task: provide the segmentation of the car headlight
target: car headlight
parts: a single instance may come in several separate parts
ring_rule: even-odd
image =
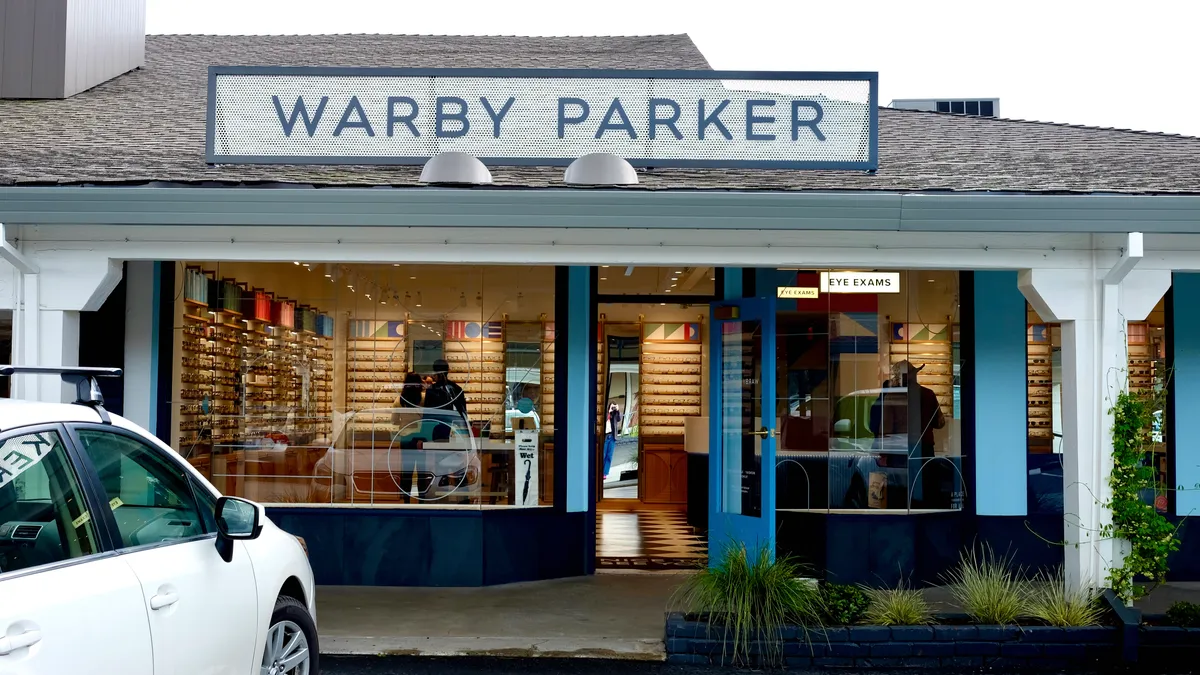
[[[300,545],[306,557],[308,557],[308,550],[306,542],[302,536],[293,535]]]

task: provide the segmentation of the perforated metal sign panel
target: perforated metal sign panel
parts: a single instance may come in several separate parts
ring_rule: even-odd
[[[600,152],[615,154],[639,166],[678,167],[774,167],[871,170],[877,167],[877,79],[875,73],[755,73],[702,71],[428,70],[216,67],[209,69],[208,156],[209,163],[418,164],[443,151],[465,152],[493,165],[564,165],[585,154]]]

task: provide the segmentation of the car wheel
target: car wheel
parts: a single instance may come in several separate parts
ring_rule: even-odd
[[[315,625],[305,606],[294,598],[282,596],[276,600],[269,627],[260,670],[261,675],[318,675],[318,640]]]

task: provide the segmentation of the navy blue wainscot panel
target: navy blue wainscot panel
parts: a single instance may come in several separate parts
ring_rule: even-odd
[[[278,526],[286,532],[304,538],[308,551],[308,555],[316,583],[322,585],[340,585],[346,583],[343,576],[344,568],[343,518],[341,511],[330,509],[322,511],[291,508],[268,508],[268,517]]]
[[[582,575],[586,573],[586,562],[583,544],[587,513],[565,513],[547,509],[514,509],[506,510],[484,511],[484,584],[490,585]]]
[[[479,513],[470,511],[437,513],[394,509],[351,510],[346,513],[345,540],[347,566],[344,583],[351,585],[411,586],[477,586],[482,584],[482,561]],[[437,545],[448,545],[455,537],[463,540],[452,544],[456,558],[436,550]],[[444,565],[435,571],[435,559]]]

